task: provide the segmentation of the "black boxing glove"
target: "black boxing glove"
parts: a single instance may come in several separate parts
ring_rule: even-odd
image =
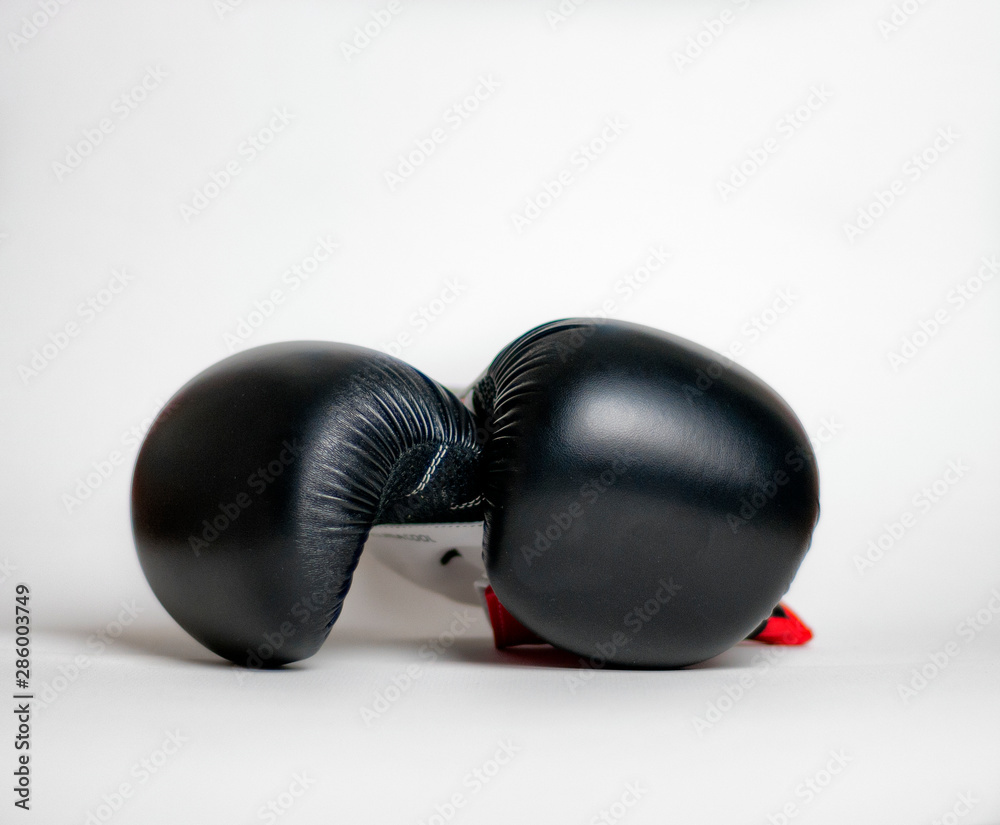
[[[270,667],[306,658],[318,650],[339,614],[362,549],[373,524],[465,523],[482,517],[476,474],[480,453],[473,416],[454,395],[408,365],[381,353],[339,343],[299,342],[263,346],[234,355],[200,373],[171,399],[150,429],[139,452],[132,482],[132,525],[141,567],[158,600],[184,629],[213,652],[242,665]]]
[[[472,403],[488,435],[483,453],[485,512],[484,562],[492,591],[490,609],[494,625],[516,624],[516,631],[496,634],[546,642],[611,665],[678,668],[711,658],[756,632],[763,641],[803,642],[812,634],[779,605],[808,549],[819,512],[817,468],[808,437],[791,409],[775,392],[748,371],[702,347],[663,332],[625,322],[578,319],[549,323],[529,332],[501,352],[472,391]]]

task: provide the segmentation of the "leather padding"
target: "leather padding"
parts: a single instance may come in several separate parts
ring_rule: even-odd
[[[347,345],[318,342],[294,342],[256,347],[228,358],[195,377],[169,402],[149,432],[137,458],[132,487],[132,528],[142,568],[157,598],[182,627],[215,653],[240,664],[269,667],[305,658],[317,651],[339,614],[368,532],[375,522],[466,521],[481,518],[476,471],[480,453],[473,416],[454,395],[404,363],[381,353]]]
[[[790,407],[758,377],[712,351],[666,333],[625,322],[573,319],[543,325],[514,342],[496,357],[472,395],[489,437],[484,453],[485,561],[489,580],[501,603],[529,630],[559,647],[615,665],[676,668],[709,659],[750,635],[770,614],[788,588],[808,548],[819,513],[818,472],[808,437]]]

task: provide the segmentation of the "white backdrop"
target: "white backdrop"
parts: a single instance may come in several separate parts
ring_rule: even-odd
[[[765,822],[1000,822],[1000,558],[996,541],[1000,222],[1000,7],[992,3],[896,2],[475,2],[274,3],[200,0],[167,4],[9,0],[0,11],[0,251],[3,409],[2,696],[13,683],[14,585],[30,584],[33,630],[32,809],[13,816],[36,822],[484,822],[491,821]],[[247,673],[222,664],[174,625],[145,584],[131,543],[127,495],[137,445],[153,414],[189,377],[238,348],[291,339],[341,340],[392,352],[452,387],[470,383],[507,341],[547,319],[599,313],[648,324],[733,355],[790,401],[820,451],[822,519],[788,601],[817,632],[809,647],[781,652],[744,645],[701,667],[678,673],[578,672],[566,658],[495,653],[485,621],[363,559],[341,621],[319,656],[279,673]],[[14,723],[7,711],[0,765],[15,770]]]

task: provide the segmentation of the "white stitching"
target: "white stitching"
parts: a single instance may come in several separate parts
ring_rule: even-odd
[[[428,484],[447,448],[442,445],[438,449],[419,485],[406,496],[411,496],[417,494]]]

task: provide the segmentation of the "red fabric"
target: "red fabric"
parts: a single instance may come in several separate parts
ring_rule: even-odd
[[[490,621],[493,631],[496,649],[500,649],[523,644],[547,644],[547,642],[522,625],[516,618],[505,609],[496,596],[492,587],[488,586],[484,592]]]
[[[810,628],[785,604],[781,602],[780,607],[786,616],[770,616],[762,632],[750,638],[754,641],[775,645],[803,645],[813,638],[813,634]]]

